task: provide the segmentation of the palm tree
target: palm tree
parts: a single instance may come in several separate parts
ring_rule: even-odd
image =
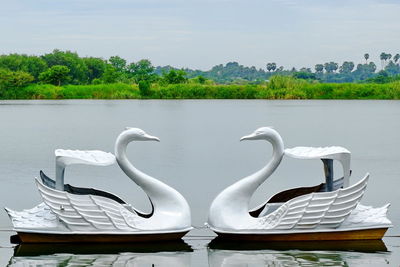
[[[331,73],[335,72],[338,68],[338,63],[332,62],[332,61],[328,63],[326,63],[325,62],[324,67],[327,73]]]
[[[343,62],[342,66],[340,66],[339,71],[341,73],[351,73],[354,68],[354,63],[350,61],[347,61]]]
[[[381,65],[382,65],[382,69],[384,69],[385,64],[388,57],[388,56],[389,55],[384,52],[383,51],[380,55]]]
[[[273,72],[276,68],[276,63],[267,63],[267,69],[269,73],[272,69]]]
[[[324,63],[324,68],[327,73],[330,73],[331,72],[330,65],[329,63]]]
[[[365,52],[364,57],[366,61],[366,64],[368,64],[369,55],[370,54],[366,53]]]
[[[274,71],[275,71],[277,67],[276,63],[272,62],[274,63],[271,63],[271,70]]]
[[[322,64],[316,64],[315,67],[315,71],[318,73],[322,73],[324,68],[324,65]]]

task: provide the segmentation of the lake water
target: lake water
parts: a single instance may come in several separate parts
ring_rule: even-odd
[[[20,251],[30,251],[30,248],[15,248],[8,242],[11,226],[5,212],[0,213],[0,248],[0,265],[23,266],[53,266],[64,263],[68,266],[91,266],[95,264],[110,266],[195,266],[250,266],[336,265],[361,266],[367,264],[378,266],[398,266],[400,262],[400,237],[400,219],[399,181],[400,175],[400,101],[245,101],[231,100],[139,101],[4,101],[0,102],[0,170],[0,206],[5,206],[18,210],[32,207],[41,201],[32,179],[42,170],[54,178],[54,150],[58,148],[73,149],[96,149],[113,152],[115,139],[126,126],[141,128],[147,132],[160,138],[162,142],[137,142],[129,146],[128,155],[133,163],[141,170],[171,185],[186,197],[192,209],[193,225],[200,228],[189,233],[181,247],[175,251],[153,248],[145,251],[135,248],[106,250],[102,248],[84,252],[70,251],[64,248],[42,251],[43,256],[10,257]],[[271,156],[271,148],[268,143],[259,141],[239,142],[239,138],[262,126],[273,126],[282,136],[286,147],[301,146],[322,146],[339,145],[348,148],[352,153],[352,183],[357,181],[368,171],[371,176],[362,204],[380,206],[390,202],[389,217],[395,226],[387,232],[384,244],[372,244],[370,250],[385,252],[372,253],[354,244],[344,244],[345,252],[336,247],[323,247],[318,250],[301,247],[276,247],[254,248],[208,245],[214,236],[212,232],[201,228],[206,220],[208,208],[214,197],[225,187],[262,167]],[[90,186],[112,192],[142,210],[149,210],[150,206],[143,192],[116,166],[105,167],[71,166],[66,170],[66,182],[78,186]],[[319,161],[298,160],[285,158],[276,172],[261,186],[252,199],[252,205],[256,205],[278,191],[297,186],[310,186],[318,184],[323,180],[323,168]]]

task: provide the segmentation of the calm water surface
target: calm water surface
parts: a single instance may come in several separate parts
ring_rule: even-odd
[[[126,126],[143,128],[147,133],[160,137],[161,143],[146,142],[130,144],[128,154],[131,160],[139,169],[173,186],[186,197],[192,208],[194,226],[201,227],[206,220],[209,205],[218,192],[235,181],[261,168],[271,156],[271,146],[265,142],[239,142],[239,138],[262,126],[272,126],[279,131],[287,147],[342,145],[352,152],[352,182],[358,181],[367,171],[371,176],[362,204],[380,206],[392,202],[388,215],[395,226],[387,232],[387,236],[400,236],[400,201],[398,196],[400,172],[400,101],[265,101],[210,100],[202,101],[0,101],[0,141],[2,150],[0,154],[0,206],[6,206],[16,210],[32,207],[41,201],[32,181],[40,169],[54,178],[54,150],[58,148],[73,149],[98,149],[112,152],[116,137]],[[190,266],[256,266],[337,265],[362,266],[368,264],[376,266],[400,266],[400,238],[385,237],[383,245],[388,251],[375,253],[358,248],[356,243],[344,247],[357,251],[340,251],[336,248],[326,247],[318,251],[305,247],[241,248],[219,246],[213,247],[208,244],[213,237],[212,233],[205,229],[196,229],[185,238],[186,246],[174,251],[162,249],[145,251],[136,249],[105,251],[87,251],[83,254],[63,248],[53,251],[42,251],[43,256],[11,256],[19,251],[30,251],[30,248],[13,248],[7,239],[12,232],[0,232],[0,266],[35,266],[42,265],[89,266],[101,264],[107,266]],[[143,210],[149,210],[150,206],[143,192],[130,181],[116,165],[109,167],[72,166],[66,171],[66,182],[80,186],[92,186],[118,194],[126,201]],[[256,193],[252,201],[254,206],[279,190],[297,186],[309,186],[319,184],[323,179],[323,171],[321,162],[284,158],[278,169]],[[4,211],[0,216],[0,228],[6,230],[12,228]],[[372,244],[378,247],[377,251],[382,251],[382,244]]]

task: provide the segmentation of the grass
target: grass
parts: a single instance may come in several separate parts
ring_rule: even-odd
[[[17,99],[133,99],[141,97],[138,87],[136,85],[132,85],[120,83],[114,84],[85,85],[74,85],[58,86],[43,84],[35,84],[19,89],[16,95]]]
[[[324,83],[312,82],[296,79],[292,77],[274,76],[268,83],[257,85],[229,85],[207,84],[190,83],[186,84],[171,84],[167,85],[153,84],[147,96],[141,96],[140,91],[137,85],[133,85],[120,83],[112,84],[86,85],[74,85],[58,86],[43,84],[33,84],[23,88],[17,89],[11,94],[2,98],[7,99],[148,99],[262,99],[400,99],[400,81],[383,84],[369,83]]]

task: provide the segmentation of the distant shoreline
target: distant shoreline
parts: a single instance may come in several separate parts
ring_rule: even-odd
[[[45,84],[34,84],[18,89],[7,95],[3,95],[0,100],[26,100],[41,99],[45,100],[78,99],[183,99],[269,99],[273,100],[312,99],[330,99],[334,100],[357,99],[396,100],[400,99],[400,82],[386,83],[387,84],[365,83],[360,84],[352,83],[319,83],[284,81],[280,84],[271,84],[269,83],[256,85],[248,84],[244,85],[192,84],[188,83],[184,84],[171,84],[165,85],[153,84],[150,89],[145,95],[141,92],[136,84],[125,84],[121,83],[92,85],[73,85],[57,86]]]

